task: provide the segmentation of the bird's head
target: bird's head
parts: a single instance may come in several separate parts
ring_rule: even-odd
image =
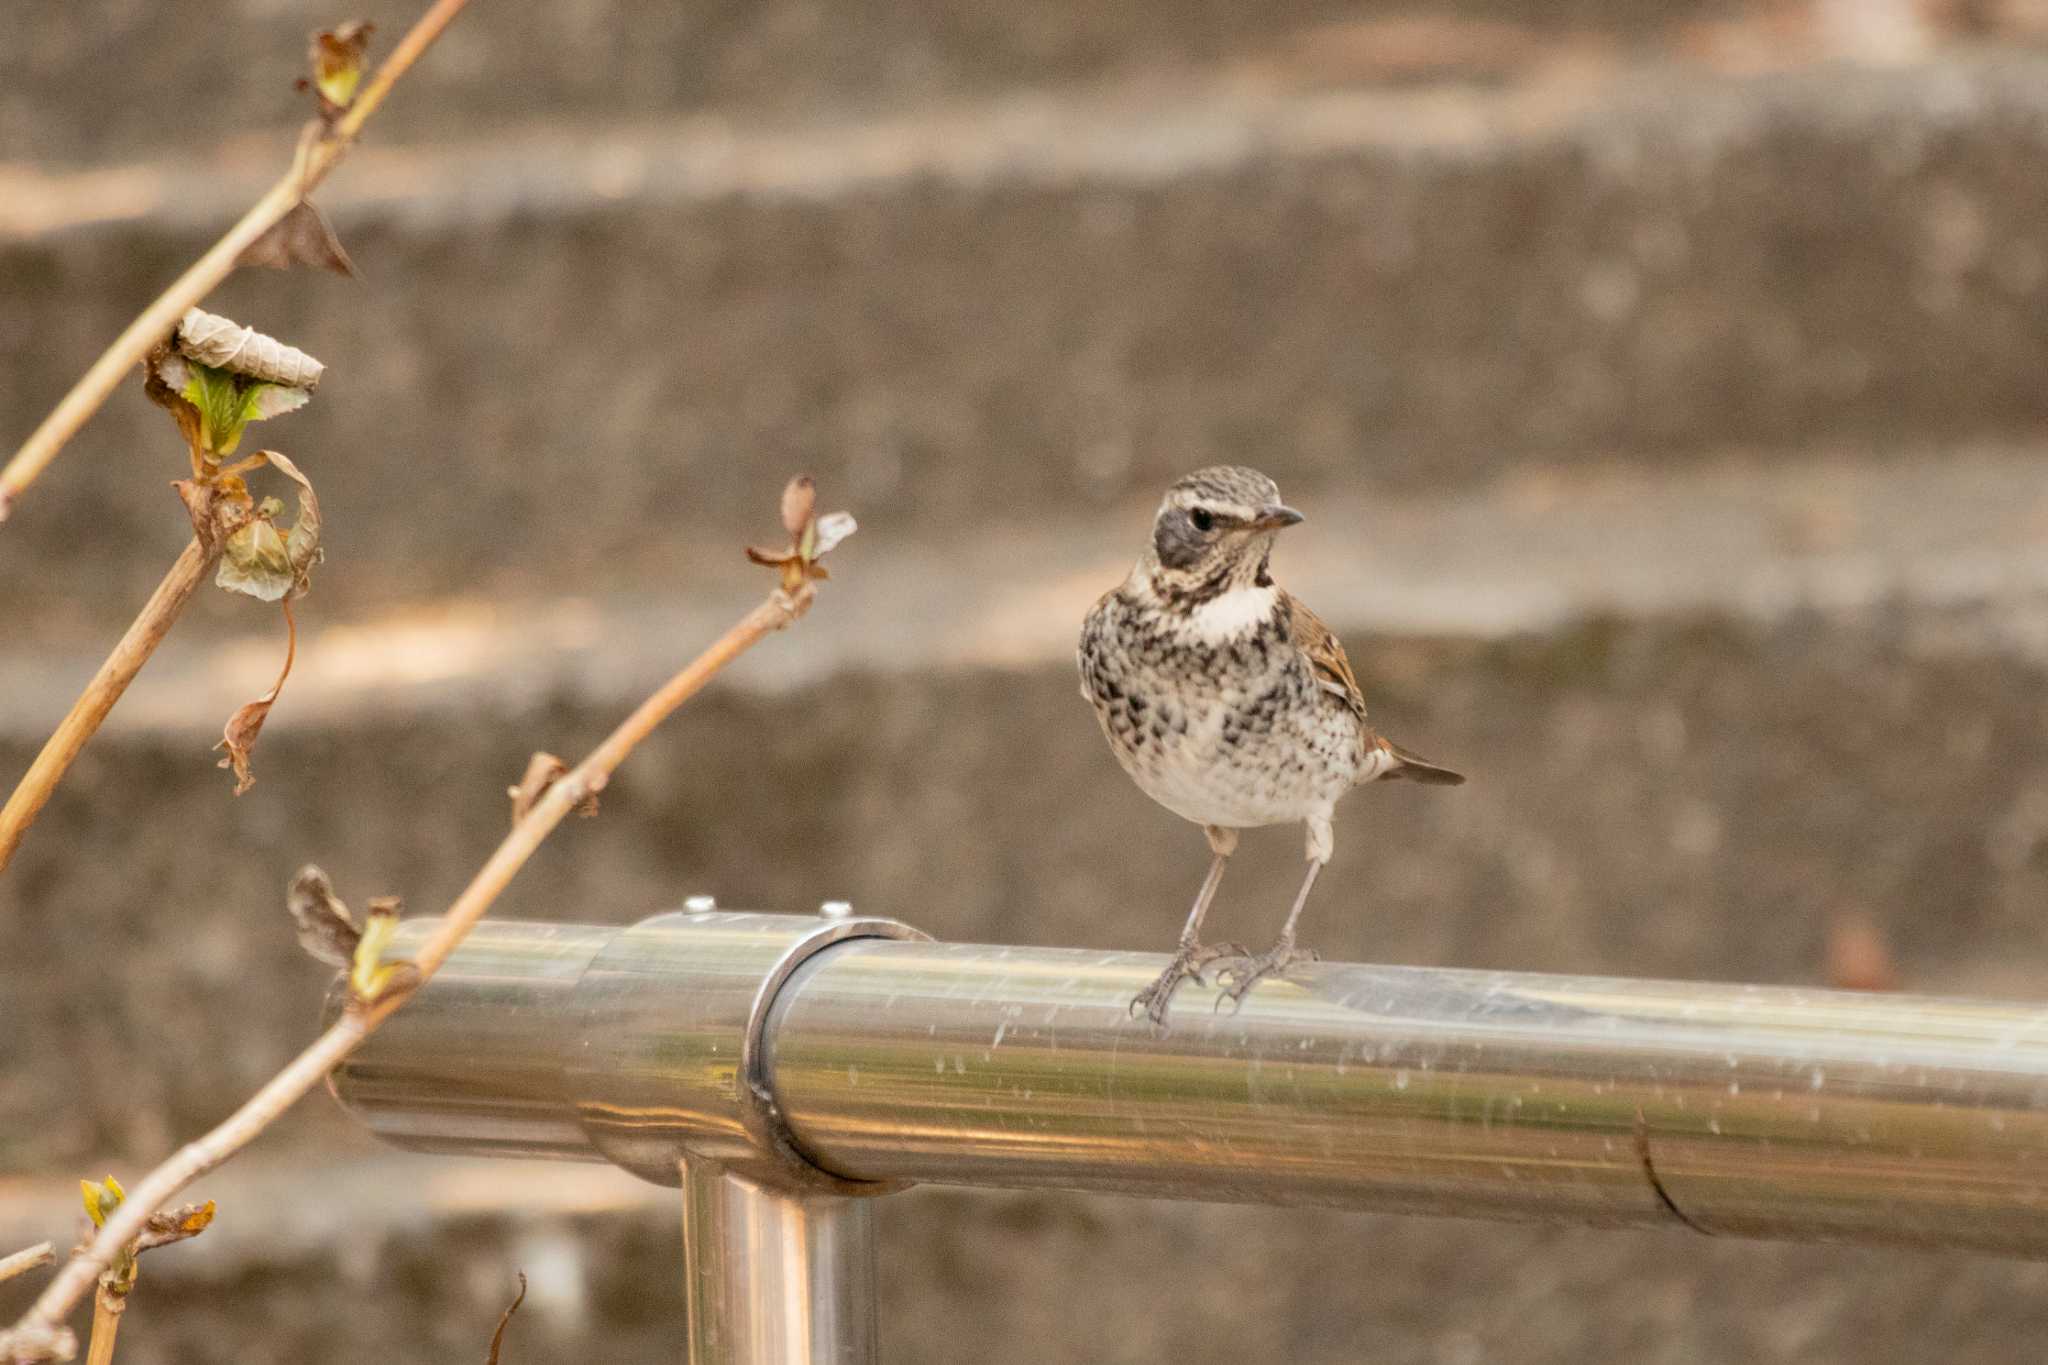
[[[1267,565],[1275,532],[1303,521],[1302,514],[1281,503],[1276,483],[1262,473],[1245,467],[1215,466],[1186,475],[1169,488],[1155,519],[1152,538],[1141,565],[1160,597],[1198,605],[1237,588],[1268,586]]]

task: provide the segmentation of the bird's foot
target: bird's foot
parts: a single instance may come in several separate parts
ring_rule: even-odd
[[[1235,961],[1218,969],[1218,982],[1224,988],[1217,1001],[1218,1008],[1227,999],[1235,1008],[1259,981],[1268,977],[1282,975],[1293,965],[1320,961],[1320,954],[1313,949],[1298,947],[1290,939],[1282,939],[1266,952],[1254,955],[1239,955]]]
[[[1205,984],[1204,970],[1212,963],[1221,960],[1246,960],[1246,950],[1238,944],[1206,945],[1184,938],[1170,963],[1154,981],[1135,996],[1129,1008],[1132,1015],[1143,1013],[1156,1025],[1164,1026],[1169,999],[1182,981],[1191,979]]]

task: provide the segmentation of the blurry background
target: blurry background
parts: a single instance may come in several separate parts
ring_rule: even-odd
[[[319,195],[366,278],[243,273],[209,302],[330,364],[313,406],[251,435],[294,456],[324,497],[329,558],[302,610],[302,657],[238,802],[207,751],[229,709],[267,686],[283,641],[275,611],[209,591],[75,768],[0,887],[0,1245],[71,1235],[76,1176],[135,1173],[222,1115],[309,1036],[324,973],[295,948],[280,901],[290,871],[318,860],[354,904],[383,891],[435,914],[502,832],[505,789],[536,747],[571,756],[764,587],[736,547],[772,533],[775,491],[800,468],[863,521],[812,619],[762,649],[627,765],[596,820],[565,825],[496,913],[624,922],[712,891],[727,905],[798,911],[838,896],[952,939],[1165,949],[1205,864],[1201,837],[1130,787],[1076,695],[1070,652],[1080,613],[1135,557],[1161,486],[1199,464],[1254,463],[1310,515],[1277,567],[1339,629],[1384,726],[1475,779],[1462,791],[1370,790],[1348,802],[1306,939],[1339,958],[2037,996],[2048,979],[2048,7],[2039,0],[1412,0],[1405,4],[903,0],[479,0],[398,90],[361,149]],[[920,1189],[883,1207],[887,1358],[1001,1362],[2008,1361],[2048,1333],[2048,1270],[1984,1259],[1321,1213]],[[670,1197],[607,1170],[427,1161],[376,1149],[320,1095],[202,1191],[223,1207],[206,1238],[150,1258],[121,1346],[124,1361],[478,1359],[518,1266],[535,1281],[505,1359],[674,1360],[680,1249]],[[0,446],[12,449],[112,335],[286,164],[306,32],[363,12],[388,50],[417,6],[282,0],[27,0],[0,51]],[[11,782],[184,541],[181,444],[131,383],[0,528],[0,779]],[[1251,836],[1214,918],[1227,937],[1267,939],[1299,877],[1299,834]]]

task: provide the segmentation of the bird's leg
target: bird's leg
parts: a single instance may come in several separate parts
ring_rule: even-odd
[[[1236,1005],[1260,979],[1284,973],[1293,964],[1320,960],[1314,949],[1297,948],[1295,937],[1296,926],[1313,886],[1332,852],[1333,842],[1329,821],[1325,820],[1310,820],[1308,831],[1308,869],[1276,943],[1266,952],[1246,957],[1219,969],[1219,981],[1226,986],[1217,1003],[1227,999]]]
[[[1191,978],[1202,982],[1202,970],[1211,962],[1223,957],[1242,958],[1246,950],[1235,944],[1208,946],[1199,941],[1199,928],[1219,885],[1228,859],[1237,844],[1237,831],[1208,825],[1204,830],[1213,852],[1212,863],[1199,890],[1173,959],[1162,973],[1133,999],[1130,1009],[1133,1015],[1141,1011],[1156,1024],[1163,1025],[1169,1000],[1181,981]]]

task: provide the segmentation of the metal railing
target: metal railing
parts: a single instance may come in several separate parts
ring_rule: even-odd
[[[2048,1254],[2048,1006],[1831,991],[1322,963],[1259,985],[1235,1012],[1216,1012],[1214,989],[1184,986],[1163,1032],[1127,1009],[1164,962],[1158,955],[934,943],[894,920],[749,914],[701,908],[619,928],[507,922],[483,923],[429,985],[332,1077],[337,1098],[381,1136],[414,1150],[603,1159],[683,1190],[690,1360],[743,1364],[876,1360],[871,1198],[917,1182],[1100,1190],[1191,1200],[1319,1205],[1607,1225],[1670,1224],[1708,1233]],[[391,955],[402,958],[429,924],[404,927]]]

